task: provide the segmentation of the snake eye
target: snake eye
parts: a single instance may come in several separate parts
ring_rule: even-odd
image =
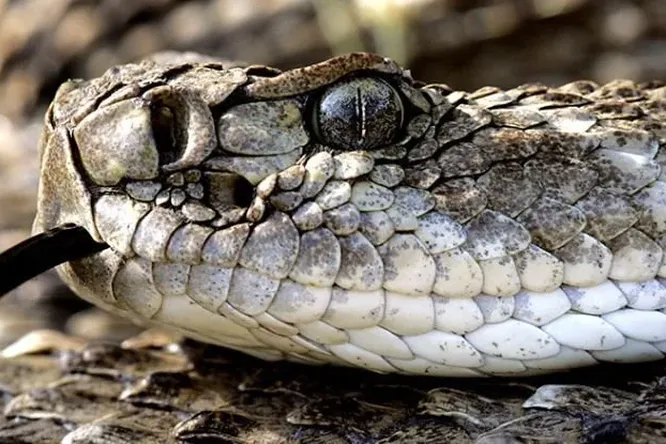
[[[315,106],[314,119],[314,129],[324,144],[347,150],[368,149],[388,144],[394,139],[401,126],[403,118],[403,108],[401,99],[398,93],[389,83],[379,78],[361,77],[337,83],[326,90],[319,99]]]

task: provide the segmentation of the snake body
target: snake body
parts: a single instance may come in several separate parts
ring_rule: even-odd
[[[127,317],[175,329],[195,339],[228,347],[265,359],[358,366],[374,371],[445,376],[529,375],[600,363],[661,360],[666,350],[666,268],[662,265],[666,215],[666,186],[662,175],[666,90],[661,84],[618,81],[601,86],[584,80],[553,88],[534,83],[507,90],[489,87],[472,92],[455,91],[442,84],[424,85],[391,60],[370,54],[356,53],[284,72],[269,67],[231,65],[196,54],[166,54],[135,64],[116,66],[97,79],[64,83],[49,110],[42,139],[41,178],[35,232],[72,222],[86,228],[96,241],[110,245],[107,251],[58,267],[61,278],[84,299]]]

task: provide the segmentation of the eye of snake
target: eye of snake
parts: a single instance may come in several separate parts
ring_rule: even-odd
[[[403,119],[403,110],[402,101],[396,90],[384,79],[368,77],[357,77],[337,83],[325,90],[315,105],[313,118],[314,129],[318,136],[324,144],[346,150],[369,149],[385,145],[393,141],[401,127]]]

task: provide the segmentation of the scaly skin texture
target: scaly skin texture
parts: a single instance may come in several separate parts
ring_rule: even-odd
[[[446,376],[528,375],[604,362],[636,362],[662,359],[666,348],[666,288],[661,284],[666,202],[666,184],[660,181],[665,98],[662,84],[576,82],[552,89],[535,83],[504,91],[489,87],[470,93],[453,91],[444,85],[422,85],[390,60],[360,52],[284,73],[263,66],[235,67],[198,55],[162,55],[137,65],[117,66],[96,80],[63,84],[47,115],[42,150],[42,176],[35,232],[70,222],[84,226],[96,240],[110,244],[110,250],[60,267],[60,275],[81,297],[124,316],[174,328],[189,336],[265,358],[359,366],[375,371]]]
[[[99,76],[109,67],[138,60],[154,52],[168,49],[195,50],[230,59],[259,61],[284,68],[308,64],[350,51],[378,52],[391,57],[413,70],[422,80],[437,81],[443,79],[459,88],[474,88],[488,83],[503,87],[536,80],[554,84],[580,78],[604,81],[617,77],[641,80],[664,77],[663,47],[666,40],[666,17],[661,0],[556,0],[422,0],[418,1],[314,0],[138,0],[130,3],[113,0],[44,0],[10,1],[1,0],[0,5],[0,113],[17,121],[43,114],[42,106],[50,101],[58,85],[69,78],[90,78]]]

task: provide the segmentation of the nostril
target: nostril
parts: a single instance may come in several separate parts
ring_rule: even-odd
[[[211,154],[217,145],[217,140],[213,118],[207,103],[203,98],[191,92],[177,90],[167,85],[162,85],[151,89],[142,95],[142,99],[150,103],[151,117],[155,139],[159,138],[163,145],[159,146],[161,166],[162,171],[173,172],[188,168],[196,168],[207,157]]]
[[[234,188],[234,200],[238,206],[245,208],[250,206],[254,196],[254,188],[252,184],[247,180],[241,176],[237,176]]]
[[[254,196],[254,188],[251,183],[241,176],[234,173],[224,172],[206,172],[204,175],[204,182],[205,186],[208,191],[209,201],[209,205],[219,212],[227,211],[232,208],[248,208]]]
[[[151,107],[151,122],[153,134],[159,157],[160,165],[168,164],[177,160],[181,154],[180,150],[177,143],[175,130],[176,126],[176,119],[174,113],[169,107],[159,104],[153,104]]]

